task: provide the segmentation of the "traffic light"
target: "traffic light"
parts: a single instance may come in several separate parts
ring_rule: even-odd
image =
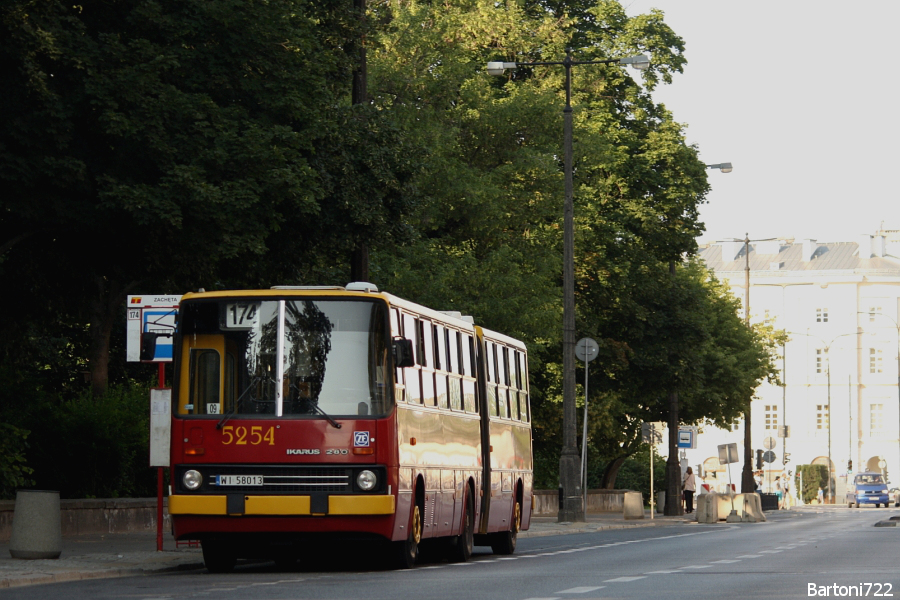
[[[790,461],[790,453],[785,452],[783,458],[783,464],[785,465],[789,463]]]
[[[852,464],[853,466],[852,460],[848,460],[848,468],[847,466],[848,472],[852,472],[853,468]]]
[[[762,455],[763,457],[763,450],[757,448],[756,453],[756,469],[759,469],[758,470],[763,468]]]

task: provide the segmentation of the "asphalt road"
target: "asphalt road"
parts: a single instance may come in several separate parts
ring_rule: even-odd
[[[478,548],[470,563],[427,562],[409,571],[397,571],[371,565],[379,550],[371,548],[323,548],[315,557],[289,571],[280,571],[271,563],[242,564],[232,575],[210,575],[205,569],[137,577],[61,583],[0,591],[0,598],[90,600],[119,598],[154,600],[171,598],[260,599],[314,598],[319,599],[489,599],[508,600],[628,598],[797,598],[826,597],[900,597],[900,527],[874,527],[874,523],[900,514],[900,510],[828,508],[820,511],[810,510],[768,513],[769,522],[756,524],[679,525],[521,539],[515,556],[493,556],[488,548]]]

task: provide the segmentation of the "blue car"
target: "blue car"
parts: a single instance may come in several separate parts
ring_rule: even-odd
[[[849,508],[858,507],[864,504],[873,504],[877,507],[883,505],[888,508],[891,499],[888,492],[888,487],[881,473],[874,472],[862,472],[856,474],[852,482],[848,487],[846,498]]]

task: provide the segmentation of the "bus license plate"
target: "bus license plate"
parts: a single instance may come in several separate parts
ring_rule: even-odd
[[[263,486],[263,476],[259,475],[219,475],[217,478],[217,486]]]

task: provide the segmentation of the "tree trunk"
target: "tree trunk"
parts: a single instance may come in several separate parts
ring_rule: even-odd
[[[114,280],[110,280],[101,276],[95,276],[94,280],[96,293],[92,299],[89,331],[90,339],[89,363],[91,376],[91,389],[94,397],[98,397],[106,393],[108,388],[109,376],[110,342],[111,334],[116,318],[121,316],[120,311],[129,290],[135,286],[136,282],[127,285],[123,285]]]
[[[602,476],[600,489],[615,489],[615,484],[618,472],[620,468],[629,455],[623,455],[614,459],[609,463],[607,465]]]

